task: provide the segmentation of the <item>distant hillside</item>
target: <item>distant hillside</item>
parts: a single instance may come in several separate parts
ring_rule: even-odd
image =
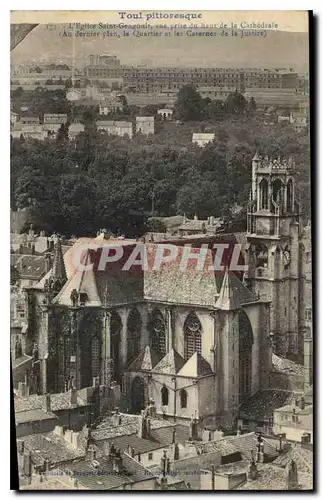
[[[296,70],[302,72],[308,70],[308,34],[278,31],[268,31],[268,36],[264,38],[259,36],[247,37],[223,37],[219,35],[211,37],[195,36],[148,37],[111,37],[103,39],[102,37],[76,38],[76,55],[79,64],[88,54],[103,53],[110,53],[117,56],[123,64],[139,65],[149,62],[152,66],[189,66],[240,67],[292,67]],[[45,26],[39,24],[12,52],[12,62],[18,64],[30,60],[71,61],[72,53],[72,39],[59,37],[58,30],[48,31]]]

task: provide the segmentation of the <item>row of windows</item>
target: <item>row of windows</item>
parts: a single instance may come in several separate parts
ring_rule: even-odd
[[[167,406],[169,402],[169,391],[166,386],[163,386],[161,390],[161,398],[162,404],[163,406]],[[179,393],[180,397],[180,407],[183,408],[187,408],[187,404],[188,400],[187,392],[185,389],[181,389]]]

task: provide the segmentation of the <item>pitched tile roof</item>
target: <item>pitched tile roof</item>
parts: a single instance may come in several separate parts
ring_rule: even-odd
[[[68,281],[65,284],[60,292],[53,301],[53,303],[66,305],[67,303],[71,303],[71,298],[70,298],[72,290],[76,290],[80,297],[80,294],[86,294],[87,297],[86,304],[87,307],[98,307],[102,305],[98,292],[97,287],[96,281],[93,269],[78,270],[76,269],[73,277]],[[84,260],[84,266],[88,266],[92,265],[90,253],[88,251]]]
[[[153,371],[157,373],[170,374],[174,375],[178,373],[184,365],[185,361],[179,353],[172,348],[164,357],[155,367]]]
[[[134,360],[128,368],[129,371],[138,371],[145,370],[149,371],[153,369],[161,359],[161,355],[153,350],[150,346],[146,346]]]
[[[248,459],[251,457],[251,450],[256,451],[258,441],[258,437],[254,431],[249,433],[233,436],[228,436],[222,440],[226,440],[235,446],[237,450],[241,453]],[[262,439],[264,446],[264,453],[272,459],[278,455],[275,445],[264,437]]]
[[[134,434],[136,434],[138,429],[138,423],[139,415],[125,414],[121,413],[121,424],[117,424],[113,416],[108,416],[103,418],[102,422],[98,424],[92,432],[93,439],[97,441],[116,438],[118,436],[124,436]],[[151,418],[150,425],[151,423],[151,430],[152,430],[164,427],[169,427],[169,421],[165,420],[161,418]]]
[[[306,473],[312,474],[313,468],[313,450],[310,450],[303,447],[298,443],[294,443],[287,452],[279,455],[272,463],[278,466],[285,467],[292,459],[296,463],[298,471],[302,471]]]
[[[36,483],[24,485],[25,486],[20,487],[20,489],[25,490],[35,491],[36,490],[48,490],[53,491],[60,490],[64,491],[69,490],[74,490],[78,489],[71,484],[68,484],[59,480],[59,478],[49,478],[40,483]]]
[[[86,402],[78,396],[77,404],[71,404],[71,399],[70,392],[63,393],[51,394],[50,398],[51,400],[51,411],[57,411],[67,409],[71,409],[79,407],[87,406],[87,402]],[[19,412],[24,411],[43,408],[44,400],[44,395],[38,395],[34,394],[29,396],[24,396],[24,397],[15,395],[14,400],[15,412]]]
[[[211,367],[207,361],[196,351],[180,370],[178,373],[179,376],[192,377],[197,377],[202,376],[209,375],[213,373]]]
[[[16,425],[17,425],[29,422],[46,420],[57,419],[56,415],[54,413],[50,412],[48,413],[43,410],[38,408],[39,409],[32,409],[23,411],[15,412],[15,417]]]
[[[77,288],[84,279],[90,282],[89,286],[95,296],[94,285],[95,284],[100,301],[109,305],[114,305],[137,302],[145,300],[151,300],[175,303],[203,305],[209,307],[214,306],[218,292],[215,273],[210,268],[213,263],[212,250],[207,250],[203,270],[199,269],[195,258],[189,258],[186,265],[180,265],[185,258],[186,247],[177,246],[177,257],[172,262],[162,263],[159,269],[154,269],[155,257],[159,245],[138,243],[133,240],[126,240],[94,238],[81,238],[64,254],[64,260],[68,281],[55,299],[58,304],[71,305],[70,295],[71,287]],[[123,250],[123,257],[115,262],[107,262],[103,271],[99,269],[99,265],[103,250],[112,245],[121,245]],[[140,266],[131,266],[128,271],[123,268],[135,247],[147,255],[148,269],[143,270]],[[89,252],[93,268],[93,275],[88,271],[84,272],[75,268],[74,258],[79,251],[82,255],[83,250],[83,255]],[[43,289],[45,280],[50,276],[49,272],[34,288]],[[193,248],[189,251],[192,254],[201,252],[199,248]],[[89,246],[94,243],[96,245],[95,249]],[[86,278],[77,275],[88,274]],[[92,303],[96,303],[97,299]]]
[[[304,376],[304,366],[286,358],[281,357],[273,353],[272,358],[272,371],[274,371],[282,373],[295,374]]]
[[[137,433],[126,435],[114,436],[109,438],[108,442],[113,443],[115,447],[120,448],[121,451],[127,451],[130,445],[135,451],[135,453],[145,453],[171,445],[173,441],[174,430],[175,428],[175,442],[184,444],[189,438],[189,427],[181,424],[171,425],[168,424],[167,426],[153,429],[151,429],[149,437],[145,438],[139,437]],[[103,450],[105,446],[104,442],[108,440],[97,439],[95,431],[92,436],[98,446]]]
[[[209,306],[214,307],[218,291],[216,283],[215,272],[212,271],[213,259],[212,251],[209,249],[206,250],[203,268],[199,269],[196,258],[191,258],[186,261],[186,252],[188,251],[192,256],[200,254],[200,248],[189,248],[182,246],[176,246],[176,257],[170,262],[161,263],[159,270],[154,267],[155,259],[157,250],[161,245],[150,243],[146,245],[148,265],[148,269],[145,273],[144,280],[144,298],[147,300],[152,300],[171,303]]]
[[[26,364],[26,367],[31,366],[33,358],[32,357],[25,354],[24,354],[18,358],[14,359],[12,362],[12,369],[14,370],[21,366],[21,365]]]
[[[239,417],[242,418],[253,420],[253,421],[264,422],[266,417],[272,417],[275,410],[280,407],[287,403],[292,401],[293,397],[291,392],[271,390],[266,390],[264,391],[260,391],[255,394],[249,398],[240,406],[239,411]]]
[[[45,257],[41,255],[29,255],[11,254],[10,257],[11,263],[17,270],[19,272],[20,278],[31,279],[40,279],[44,275],[45,271]]]
[[[259,491],[276,490],[287,490],[286,479],[286,474],[285,470],[279,467],[275,466],[271,464],[257,464],[258,473],[258,477],[254,480],[248,480],[242,485],[238,486],[235,490],[254,490]],[[313,487],[312,475],[309,474],[299,473],[298,476],[299,485],[301,490],[311,490]]]
[[[54,432],[39,434],[33,434],[26,436],[23,438],[25,449],[31,451],[32,462],[36,465],[43,465],[45,459],[49,460],[50,464],[52,465],[74,460],[74,459],[84,457],[85,453],[84,450],[77,449],[73,447],[63,438],[59,436]]]
[[[226,270],[222,284],[219,296],[216,302],[216,307],[222,310],[234,310],[240,308],[241,305],[258,301],[258,299],[239,279],[234,273],[230,273]]]
[[[122,454],[124,472],[118,474],[114,472],[112,462],[106,457],[100,457],[95,461],[99,464],[93,468],[93,462],[86,460],[74,463],[68,464],[64,469],[71,472],[73,476],[77,479],[79,484],[90,490],[110,490],[117,489],[124,485],[153,479],[155,476],[141,464],[126,454]]]

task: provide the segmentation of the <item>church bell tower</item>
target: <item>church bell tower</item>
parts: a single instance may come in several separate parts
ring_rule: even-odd
[[[295,194],[295,165],[292,159],[271,159],[259,156],[257,152],[252,162],[252,188],[249,199],[247,218],[247,244],[246,251],[247,255],[248,271],[247,277],[250,289],[262,299],[266,299],[271,302],[270,311],[270,329],[274,352],[281,355],[298,355],[302,348],[302,341],[299,337],[298,316],[299,302],[299,208]]]

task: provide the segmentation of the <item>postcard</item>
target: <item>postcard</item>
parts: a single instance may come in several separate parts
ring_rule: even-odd
[[[10,318],[14,455],[17,459],[12,490],[132,490],[313,491],[313,371],[311,222],[310,87],[309,47],[312,13],[303,11],[11,11],[10,138],[11,153]]]

